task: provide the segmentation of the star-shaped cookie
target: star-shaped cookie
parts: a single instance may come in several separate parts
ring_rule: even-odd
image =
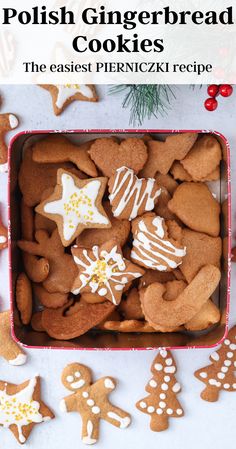
[[[55,417],[50,409],[41,401],[40,382],[39,376],[37,376],[32,379],[26,381],[19,385],[13,384],[0,380],[0,425],[11,430],[18,442],[22,444],[25,443],[31,432],[35,424],[47,421]]]
[[[98,97],[94,85],[73,84],[59,85],[50,85],[47,84],[39,86],[49,91],[52,97],[53,107],[55,115],[60,115],[63,110],[71,103],[76,100],[79,101],[83,101],[98,102]]]
[[[106,187],[107,179],[103,177],[81,180],[74,175],[59,168],[57,175],[57,185],[52,195],[36,207],[36,212],[56,222],[62,242],[65,247],[69,246],[82,231],[87,228],[108,228],[112,226],[102,206],[102,198]]]
[[[104,243],[101,247],[95,246],[91,249],[75,246],[72,249],[72,253],[79,270],[79,274],[75,280],[72,289],[72,293],[76,295],[83,293],[94,293],[112,302],[113,304],[118,305],[121,300],[122,294],[126,285],[133,280],[140,277],[144,274],[144,270],[123,257],[121,249],[115,240],[111,240],[108,242]]]
[[[17,343],[13,340],[11,336],[10,315],[10,311],[5,311],[0,313],[0,357],[2,357],[6,360],[12,365],[23,365],[26,361],[26,356],[23,351]]]

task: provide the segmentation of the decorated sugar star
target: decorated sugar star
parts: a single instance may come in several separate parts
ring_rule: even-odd
[[[123,257],[120,247],[115,240],[111,240],[100,247],[95,246],[91,249],[75,246],[72,249],[72,253],[79,270],[79,274],[75,280],[72,289],[72,293],[77,295],[83,292],[95,293],[100,296],[116,305],[120,303],[123,291],[126,285],[133,280],[140,277],[144,274],[144,271],[139,267]]]
[[[51,419],[55,416],[51,411],[40,399],[40,379],[38,376],[21,384],[17,385],[1,381],[0,382],[0,425],[11,430],[16,438],[21,444],[25,443],[31,432],[35,424],[41,423]]]
[[[65,247],[69,246],[80,233],[86,228],[110,228],[111,224],[102,206],[102,198],[106,187],[107,179],[101,177],[81,180],[74,175],[59,168],[57,175],[57,185],[52,195],[36,207],[36,211],[42,215],[56,222],[62,242]]]
[[[54,85],[50,85],[44,84],[46,85],[39,85],[43,88],[49,91],[52,97],[53,107],[55,115],[60,115],[63,110],[71,103],[76,100],[79,101],[87,101],[94,102],[98,101],[98,97],[94,85],[76,84]]]
[[[18,365],[23,365],[26,361],[26,355],[18,344],[13,340],[11,335],[10,320],[10,311],[5,311],[0,313],[0,356],[7,360],[9,364],[17,366]]]

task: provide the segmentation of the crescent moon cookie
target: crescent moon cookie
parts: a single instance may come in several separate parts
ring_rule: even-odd
[[[51,420],[54,416],[53,412],[41,401],[40,382],[40,377],[37,376],[19,385],[13,384],[0,380],[0,426],[7,428],[13,433],[18,442],[22,444],[26,442],[35,424],[37,424]]]
[[[161,194],[161,190],[155,180],[151,178],[147,179],[139,179],[135,174],[133,170],[126,167],[122,167],[117,169],[115,174],[109,179],[109,190],[110,194],[109,197],[112,207],[113,215],[121,220],[125,219],[132,220],[146,212],[153,210],[158,199]]]
[[[74,101],[81,101],[98,102],[98,97],[94,85],[73,84],[59,85],[49,85],[45,84],[39,86],[50,92],[52,98],[53,106],[54,111],[55,115],[60,115],[68,105]]]
[[[102,206],[102,198],[106,187],[107,179],[102,177],[81,180],[74,175],[59,168],[57,176],[57,185],[52,195],[36,207],[36,212],[56,222],[62,243],[66,247],[70,245],[80,234],[84,229],[93,228],[110,228],[111,224]]]
[[[186,254],[186,248],[181,245],[177,239],[169,238],[167,226],[164,219],[154,214],[147,214],[133,221],[132,227],[133,237],[134,237],[131,255],[132,260],[140,265],[153,270],[164,271],[171,271],[178,267],[182,262],[183,259]]]
[[[0,114],[0,173],[7,172],[8,166],[7,161],[8,153],[7,149],[7,145],[5,141],[5,134],[10,131],[16,128],[19,124],[18,118],[14,115],[9,113],[4,113],[6,114]]]
[[[95,246],[91,249],[76,246],[72,247],[72,253],[79,270],[79,274],[75,280],[72,289],[72,293],[76,295],[83,293],[95,293],[116,305],[120,303],[125,286],[131,281],[140,277],[144,274],[144,270],[123,257],[120,247],[115,240],[111,240],[100,247]]]

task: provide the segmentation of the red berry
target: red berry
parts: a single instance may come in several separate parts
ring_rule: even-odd
[[[210,85],[208,86],[208,90],[207,91],[209,96],[214,98],[215,97],[219,94],[219,86],[215,84]]]
[[[220,95],[224,97],[228,97],[232,95],[233,91],[233,87],[231,85],[227,84],[222,84],[224,85],[221,85],[219,89]]]
[[[208,98],[205,102],[204,104],[206,109],[211,112],[217,109],[218,105],[218,103],[216,99],[214,98]]]

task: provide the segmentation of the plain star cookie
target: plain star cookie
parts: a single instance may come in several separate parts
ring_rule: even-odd
[[[57,185],[52,195],[36,207],[36,212],[56,222],[63,246],[69,246],[84,229],[93,228],[108,228],[112,226],[102,206],[102,199],[106,186],[107,178],[94,178],[81,180],[70,173],[63,170],[58,170],[57,179]]]
[[[7,160],[8,156],[7,145],[5,141],[5,134],[10,131],[14,129],[18,126],[19,122],[17,117],[15,115],[8,113],[4,113],[6,114],[0,114],[0,173],[2,172],[6,172],[8,168]]]
[[[96,93],[95,86],[93,85],[65,84],[67,85],[50,85],[46,84],[39,86],[50,92],[52,98],[53,106],[54,111],[55,115],[60,115],[68,105],[74,101],[85,101],[96,102],[98,101],[98,97]]]
[[[177,381],[175,375],[177,368],[173,356],[170,351],[165,350],[161,350],[153,362],[151,369],[153,376],[146,386],[146,390],[149,394],[148,396],[138,401],[136,406],[141,412],[150,416],[150,426],[151,430],[157,432],[166,430],[169,426],[169,417],[178,418],[184,415],[183,409],[177,398],[177,394],[181,391],[181,386]]]
[[[131,422],[131,418],[130,415],[121,409],[113,405],[109,400],[108,396],[116,387],[116,380],[111,377],[104,377],[92,384],[92,375],[90,369],[83,365],[78,363],[72,363],[64,368],[62,375],[62,383],[68,390],[73,391],[71,395],[64,398],[60,404],[61,411],[66,412],[78,412],[82,419],[82,441],[86,444],[91,445],[97,442],[99,438],[99,428],[100,420],[102,419],[115,426],[123,429],[129,426]]]
[[[0,380],[0,425],[11,430],[18,442],[22,444],[26,442],[35,424],[37,424],[51,420],[54,416],[50,409],[42,402],[40,390],[40,380],[39,375],[19,385],[13,384]]]

